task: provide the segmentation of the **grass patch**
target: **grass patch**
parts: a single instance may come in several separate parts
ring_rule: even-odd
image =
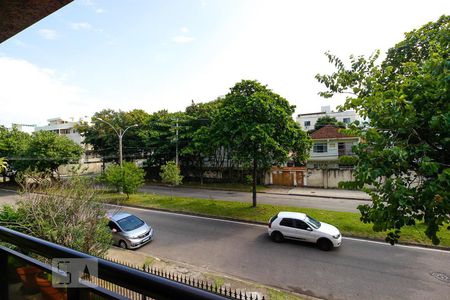
[[[341,232],[345,236],[353,236],[358,237],[384,240],[386,232],[373,232],[371,224],[365,224],[361,222],[359,213],[329,211],[329,210],[260,204],[256,208],[251,207],[248,203],[213,200],[194,198],[165,196],[145,193],[134,194],[127,200],[125,195],[106,193],[102,193],[101,197],[112,203],[121,203],[124,205],[131,205],[159,209],[181,212],[193,213],[210,216],[233,218],[243,220],[262,222],[268,222],[269,219],[281,211],[303,212],[321,221],[335,225]],[[426,226],[422,223],[417,225],[404,227],[401,234],[400,242],[412,243],[424,245],[432,245],[431,241],[427,238],[424,232]],[[438,234],[441,241],[441,246],[450,247],[450,230],[447,230],[445,225]]]
[[[212,281],[212,282],[215,286],[220,287],[224,285],[225,284],[225,280],[224,277],[209,273],[203,273],[203,275],[207,280]]]
[[[155,258],[151,257],[147,257],[145,260],[143,265],[146,267],[148,267],[152,266],[155,261]]]
[[[270,288],[267,289],[268,298],[271,300],[299,300],[304,298],[302,298],[292,294],[277,290]]]

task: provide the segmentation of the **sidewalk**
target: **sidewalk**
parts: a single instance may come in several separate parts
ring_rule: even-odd
[[[343,199],[352,200],[371,201],[371,197],[365,192],[353,190],[333,189],[329,189],[309,187],[296,187],[274,186],[264,186],[262,190],[258,190],[257,193],[264,194],[286,195],[315,197],[322,198]],[[213,186],[206,184],[202,186],[197,186],[185,185],[181,185],[172,187],[171,188],[181,189],[208,190],[229,191],[251,193],[251,186],[246,187],[247,190],[232,188],[225,186]],[[143,186],[160,186],[167,187],[167,185],[159,183],[147,183]]]
[[[124,250],[116,247],[111,247],[108,251],[107,257],[112,260],[130,264],[135,268],[141,268],[143,266],[157,270],[162,273],[158,275],[169,279],[168,274],[172,274],[173,281],[176,276],[180,278],[186,278],[193,283],[196,282],[200,286],[204,283],[211,285],[218,286],[219,290],[228,290],[231,292],[239,292],[246,295],[245,299],[256,299],[279,300],[320,300],[318,298],[272,287],[248,280],[241,279],[234,276],[216,272],[201,266],[195,266],[190,264],[145,254],[139,251]]]
[[[286,187],[276,187],[269,187],[261,193],[278,194],[300,196],[321,197],[326,198],[334,198],[356,200],[361,200],[370,201],[371,197],[367,193],[360,191],[351,190],[335,189],[329,189],[306,187],[296,187],[292,188]]]

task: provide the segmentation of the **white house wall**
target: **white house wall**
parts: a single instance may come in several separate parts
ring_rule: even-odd
[[[336,118],[338,122],[343,122],[344,118],[348,118],[350,119],[350,123],[361,119],[357,114],[355,111],[345,111],[341,112],[334,112],[326,113],[322,112],[314,114],[300,115],[299,114],[296,120],[302,128],[304,130],[313,130],[316,123],[318,119],[323,117],[328,116]],[[305,125],[305,121],[309,121],[310,125],[306,127]]]

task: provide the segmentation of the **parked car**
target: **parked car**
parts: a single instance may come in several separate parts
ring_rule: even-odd
[[[330,250],[334,247],[340,247],[342,240],[341,232],[335,227],[329,224],[322,222],[320,222],[303,213],[291,212],[281,212],[269,219],[268,229],[268,233],[274,242],[281,242],[285,239],[290,239],[316,243],[319,248],[326,251]]]
[[[152,227],[147,224],[142,220],[136,216],[128,213],[117,213],[112,215],[108,215],[109,221],[108,225],[112,232],[113,243],[118,246],[125,249],[133,249],[138,248],[149,242],[153,240],[153,236],[154,232]]]

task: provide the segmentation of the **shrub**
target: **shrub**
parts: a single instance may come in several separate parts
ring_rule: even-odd
[[[121,167],[118,165],[112,165],[107,168],[103,177],[104,182],[108,185],[114,188],[119,192],[122,191],[127,195],[127,199],[130,194],[136,193],[139,187],[143,186],[145,173],[143,169],[137,166],[131,162],[123,162],[123,166]]]
[[[356,156],[340,156],[339,159],[339,164],[345,166],[355,166],[358,162],[358,157]]]
[[[0,224],[27,234],[61,245],[96,256],[104,256],[112,243],[111,233],[107,225],[107,221],[102,204],[98,202],[94,188],[89,182],[87,178],[74,177],[66,181],[53,183],[49,186],[40,189],[40,193],[35,193],[33,189],[25,188],[16,207],[4,206],[0,209]]]
[[[178,166],[172,161],[170,161],[161,167],[162,173],[161,171],[160,175],[162,179],[162,182],[172,185],[177,185],[181,184],[183,177],[184,176],[180,175],[180,170]]]

